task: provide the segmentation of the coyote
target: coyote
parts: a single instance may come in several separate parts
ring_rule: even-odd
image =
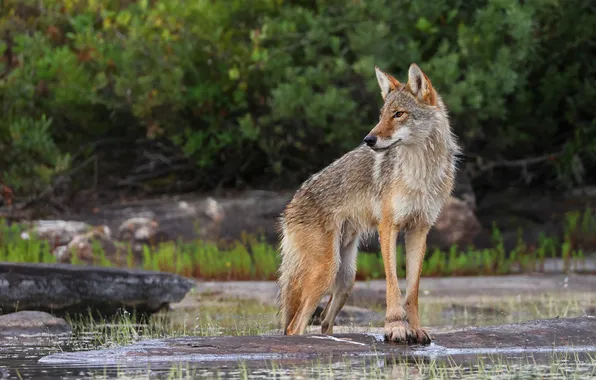
[[[310,319],[324,294],[332,294],[321,316],[321,334],[332,334],[334,321],[350,294],[354,285],[359,241],[365,234],[378,230],[386,277],[386,313],[384,333],[386,340],[395,342],[429,344],[431,339],[426,331],[421,328],[418,312],[419,282],[427,235],[452,191],[456,167],[456,156],[460,149],[449,124],[446,106],[428,78],[414,62],[409,68],[407,84],[403,84],[375,66],[376,75],[384,103],[380,111],[380,120],[360,145],[305,181],[285,209],[280,219],[281,241],[280,247],[282,262],[279,269],[279,303],[284,335],[304,334]],[[406,254],[406,295],[403,305],[396,272],[396,240],[400,230],[405,230]]]

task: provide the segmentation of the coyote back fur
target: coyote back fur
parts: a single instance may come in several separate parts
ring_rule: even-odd
[[[385,269],[387,306],[385,325],[385,338],[392,341],[430,343],[429,335],[421,328],[418,316],[418,290],[421,267],[426,247],[426,237],[453,188],[456,158],[459,148],[450,127],[445,105],[428,78],[415,63],[408,70],[408,82],[404,84],[375,67],[384,102],[378,123],[364,139],[363,143],[308,179],[296,193],[281,217],[281,253],[282,261],[279,272],[280,295],[279,299],[284,335],[303,334],[314,311],[323,296],[331,292],[331,297],[321,316],[322,334],[332,334],[335,317],[344,305],[354,285],[358,244],[363,235],[378,229]],[[406,231],[406,296],[403,305],[397,281],[395,256],[397,235],[401,229]]]

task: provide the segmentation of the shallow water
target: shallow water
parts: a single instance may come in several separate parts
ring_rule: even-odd
[[[111,365],[60,365],[39,363],[38,359],[47,354],[83,347],[86,343],[80,339],[50,342],[47,338],[22,346],[3,345],[0,352],[0,379],[63,379],[67,380],[82,379],[186,379],[199,378],[260,379],[331,378],[354,379],[370,378],[375,379],[403,378],[416,379],[439,378],[467,379],[484,378],[538,378],[559,379],[566,378],[587,379],[596,377],[596,347],[577,347],[573,349],[541,350],[532,354],[518,349],[508,350],[475,349],[461,350],[446,349],[435,345],[412,352],[407,358],[378,357],[373,353],[359,357],[349,357],[333,360],[327,359],[303,361],[281,360],[250,360],[242,362],[212,361],[173,364],[169,363],[134,364],[123,367]]]
[[[0,338],[0,379],[131,379],[252,378],[268,379],[301,378],[340,378],[345,379],[376,378],[380,379],[405,377],[413,379],[434,378],[536,378],[596,378],[596,347],[544,348],[531,352],[518,348],[494,350],[489,347],[481,349],[446,349],[436,345],[411,351],[406,357],[393,358],[379,357],[374,352],[356,357],[345,357],[338,360],[286,360],[274,356],[264,357],[260,360],[232,361],[223,360],[170,363],[128,363],[127,367],[111,365],[67,364],[46,364],[38,362],[41,357],[54,353],[117,347],[143,340],[168,336],[209,335],[244,335],[269,334],[276,331],[275,310],[269,307],[246,306],[231,301],[195,309],[176,310],[156,326],[148,327],[130,323],[107,325],[81,323],[76,329],[76,334],[70,338],[43,337],[11,339]],[[596,305],[594,293],[530,297],[455,299],[421,300],[421,316],[425,325],[449,329],[467,326],[479,326],[521,322],[531,319],[580,316]],[[348,324],[335,332],[373,332],[380,323]],[[314,326],[312,332],[318,332],[319,327]]]

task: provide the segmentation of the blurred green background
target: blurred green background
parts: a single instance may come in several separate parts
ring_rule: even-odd
[[[375,64],[405,82],[408,65],[415,61],[427,73],[450,109],[452,124],[466,151],[462,161],[469,169],[477,188],[501,188],[505,185],[560,189],[595,180],[596,111],[596,3],[591,0],[435,0],[431,1],[377,0],[312,1],[255,0],[140,0],[136,1],[4,0],[0,9],[0,185],[8,186],[17,197],[41,191],[59,175],[68,174],[75,188],[131,189],[153,192],[234,188],[290,188],[359,143],[376,122],[382,101],[374,74]]]

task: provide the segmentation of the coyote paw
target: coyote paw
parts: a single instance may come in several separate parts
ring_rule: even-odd
[[[425,330],[421,329],[412,329],[407,322],[397,321],[396,322],[386,323],[384,335],[386,341],[394,342],[398,343],[417,344],[427,345],[431,343],[431,338]]]

